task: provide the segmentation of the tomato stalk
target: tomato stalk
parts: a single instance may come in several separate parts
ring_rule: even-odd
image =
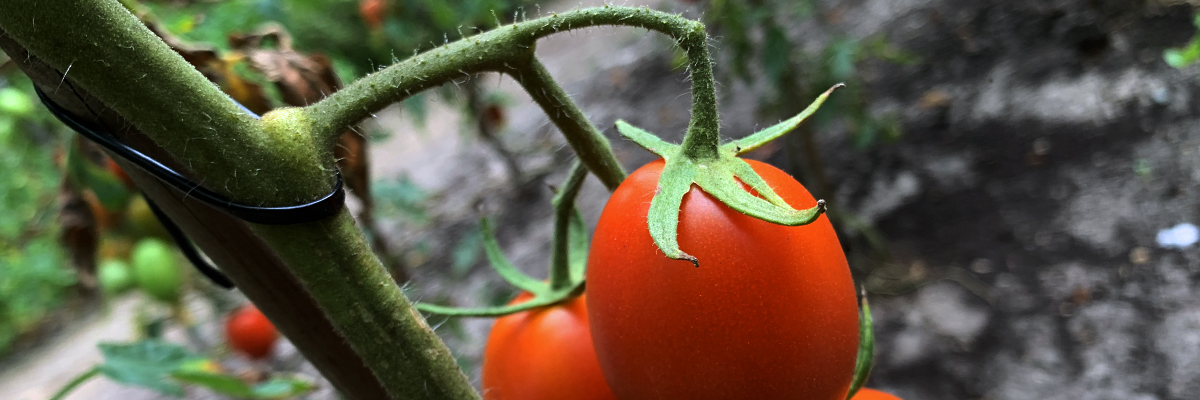
[[[553,200],[555,213],[551,260],[549,268],[550,283],[540,281],[521,272],[504,255],[495,237],[494,232],[487,219],[481,220],[481,229],[487,258],[498,274],[510,284],[532,295],[532,300],[498,307],[468,308],[448,307],[425,303],[415,303],[418,310],[432,314],[459,317],[499,317],[559,303],[576,297],[583,293],[588,241],[586,230],[582,217],[573,204],[589,171],[579,162],[575,162],[567,178]]]

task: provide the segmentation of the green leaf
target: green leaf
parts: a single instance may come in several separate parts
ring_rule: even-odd
[[[102,343],[98,346],[106,361],[98,369],[110,379],[119,383],[148,388],[167,395],[182,397],[184,393],[181,386],[170,379],[172,373],[179,369],[185,363],[198,357],[181,346],[157,340],[147,340],[129,344]]]
[[[172,371],[170,376],[182,382],[204,387],[214,392],[230,396],[242,398],[256,398],[255,394],[252,388],[246,383],[236,377],[228,375],[201,370],[183,369]]]
[[[281,399],[294,397],[317,390],[317,385],[310,380],[299,377],[276,377],[264,382],[256,385],[252,388],[256,398],[261,399]]]
[[[294,397],[314,390],[316,386],[309,380],[298,377],[275,377],[265,382],[253,385],[248,384],[235,376],[207,371],[202,369],[189,369],[185,368],[172,372],[172,377],[181,381],[203,387],[220,394],[233,397],[252,399],[280,399]]]

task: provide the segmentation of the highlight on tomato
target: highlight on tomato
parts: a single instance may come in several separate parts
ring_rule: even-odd
[[[562,303],[509,315],[496,320],[485,348],[482,367],[482,385],[484,398],[490,400],[615,400],[600,370],[588,327],[585,294]],[[528,293],[522,293],[509,304],[518,304],[534,298]]]
[[[650,236],[647,217],[665,163],[660,159],[635,170],[613,193],[601,215],[595,231],[587,267],[588,314],[599,363],[614,393],[623,400],[674,398],[687,399],[776,399],[845,400],[853,377],[859,341],[859,313],[850,269],[830,222],[824,216],[807,225],[789,227],[766,222],[735,211],[694,186],[684,195],[678,217],[678,245],[699,261],[699,266],[665,257]],[[765,163],[745,160],[793,208],[812,207],[818,203],[792,176]]]
[[[232,349],[252,359],[263,359],[270,355],[278,338],[279,334],[274,326],[261,311],[251,304],[247,304],[230,315],[226,322],[225,331],[227,341]]]

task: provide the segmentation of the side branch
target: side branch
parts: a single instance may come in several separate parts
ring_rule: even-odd
[[[542,63],[531,56],[525,63],[517,64],[508,72],[530,95],[547,114],[549,118],[561,131],[580,159],[611,192],[624,180],[626,175],[612,151],[610,143],[551,76]]]
[[[481,72],[503,72],[515,77],[555,122],[587,166],[611,191],[625,176],[605,139],[535,58],[534,51],[537,39],[569,30],[605,25],[640,27],[670,35],[688,53],[693,84],[693,117],[688,136],[701,143],[714,142],[699,139],[719,136],[715,87],[703,24],[679,16],[641,8],[606,6],[568,12],[505,26],[421,53],[361,79],[306,109],[321,140],[330,143],[346,127],[393,103],[403,100],[420,91],[444,84],[455,78]],[[699,150],[703,154],[717,154],[716,146]]]

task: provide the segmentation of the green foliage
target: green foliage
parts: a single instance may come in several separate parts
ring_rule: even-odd
[[[251,385],[233,376],[220,372],[216,363],[209,359],[201,357],[176,344],[154,339],[131,343],[103,343],[98,346],[104,357],[104,362],[70,383],[55,398],[62,398],[82,381],[92,376],[97,372],[114,381],[122,384],[147,388],[169,396],[180,397],[184,395],[183,384],[191,384],[203,387],[220,394],[242,399],[280,399],[293,397],[315,390],[315,385],[308,380],[297,377],[275,377],[265,382]]]
[[[65,289],[75,282],[72,271],[67,268],[64,253],[55,241],[58,231],[55,221],[57,188],[62,176],[54,164],[52,147],[61,143],[62,133],[50,123],[51,117],[44,109],[35,106],[31,83],[22,75],[14,74],[10,77],[0,77],[0,155],[0,212],[0,352],[4,351],[16,336],[35,327],[42,318],[61,303]]]
[[[294,36],[297,48],[303,51],[326,53],[352,75],[341,78],[356,78],[414,52],[495,27],[498,22],[511,23],[514,14],[533,4],[532,0],[477,0],[458,2],[447,2],[440,0],[388,0],[380,28],[370,27],[359,12],[359,0],[232,0],[217,2],[147,2],[147,4],[172,32],[188,40],[227,48],[226,37],[229,33],[254,31],[267,22],[279,23]]]
[[[1200,60],[1200,31],[1198,31],[1188,43],[1184,47],[1168,49],[1164,51],[1164,60],[1171,66],[1175,68],[1182,69],[1191,66]],[[1200,13],[1194,17],[1193,24],[1200,29]]]

